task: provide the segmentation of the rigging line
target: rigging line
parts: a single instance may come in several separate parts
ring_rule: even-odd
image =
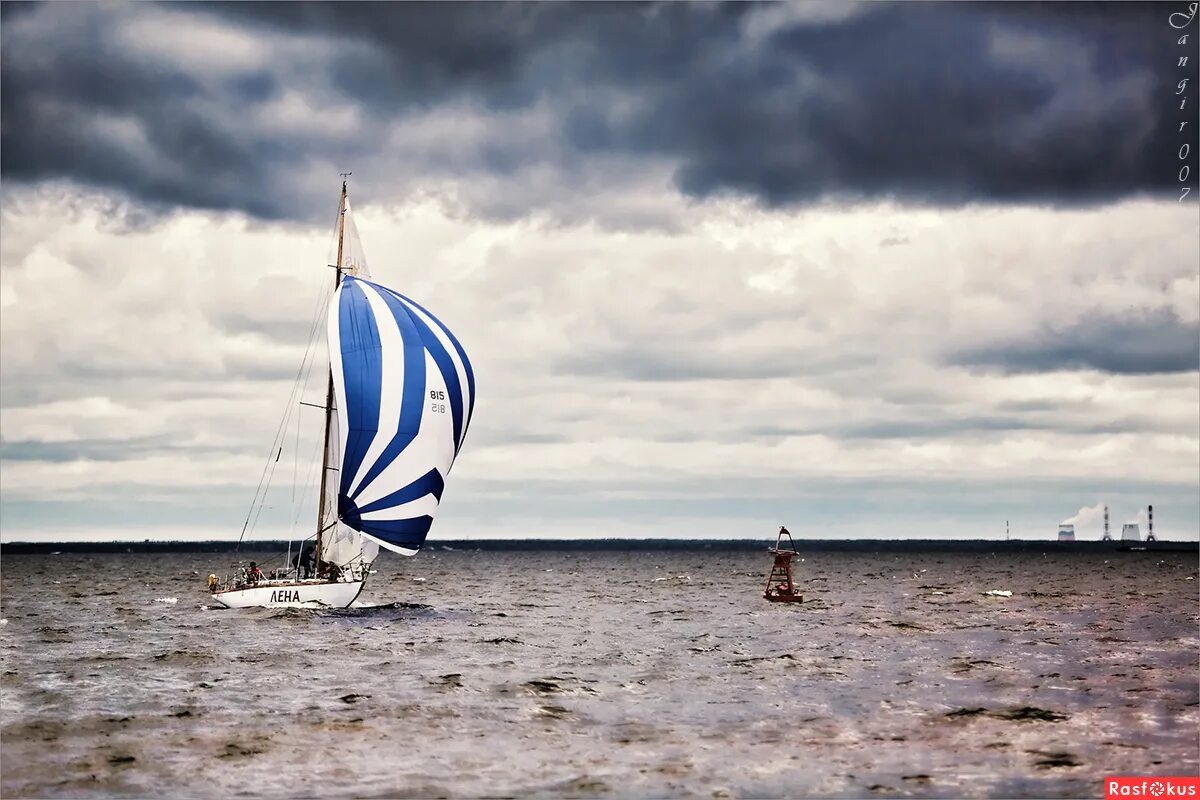
[[[317,470],[317,456],[323,444],[318,438],[314,445],[307,461],[308,466],[306,470],[305,477],[298,502],[293,503],[293,525],[298,523],[309,492],[314,482],[314,476]]]
[[[306,476],[306,481],[299,502],[295,508],[295,522],[299,523],[300,517],[304,515],[304,508],[307,503],[307,497],[315,482],[314,475],[315,471],[315,467],[310,469]]]
[[[301,385],[299,380],[304,373],[305,364],[319,326],[319,313],[317,313],[310,328],[309,341],[305,350],[305,354],[292,387],[285,410],[272,442],[271,451],[281,444],[280,438],[286,428],[286,424],[291,415],[294,402]],[[268,470],[272,463],[269,456],[267,465],[265,465],[241,531],[235,553],[243,540],[250,525],[252,516],[257,521],[255,514],[255,507],[265,500],[264,480],[267,480]],[[330,293],[326,289],[321,296],[326,296]],[[317,307],[319,312],[320,304],[319,298]],[[269,487],[269,480],[265,486]]]
[[[307,383],[306,366],[312,368],[309,358],[318,334],[322,317],[322,309],[327,306],[335,287],[329,287],[327,283],[322,282],[325,287],[319,292],[310,323],[308,339],[303,357],[281,421],[272,442],[272,451],[281,442],[280,437],[285,434],[286,426],[293,408],[296,395]],[[248,530],[252,533],[262,510],[274,471],[267,462],[262,473],[241,531],[235,551],[237,552]],[[339,221],[342,213],[342,204],[340,200],[335,223]],[[337,239],[334,233],[331,242]]]
[[[250,527],[251,533],[255,529],[262,512],[266,508],[265,493],[264,494],[263,502],[257,505],[257,510],[254,515],[254,520]],[[267,485],[270,486],[270,481],[273,476],[277,462],[272,462],[267,481]]]
[[[301,415],[297,414],[295,418],[296,420],[295,443],[293,451],[293,479],[291,491],[291,508],[295,508],[298,474],[300,431],[300,425]],[[294,521],[289,525],[288,546],[288,550],[287,555],[289,568],[291,563],[291,552],[295,531]]]
[[[317,456],[327,444],[319,436],[314,443],[313,449],[308,461],[308,465],[299,503],[293,505],[295,516],[295,522],[298,522],[303,508],[307,501],[308,494],[314,482],[314,476],[321,461]],[[305,386],[307,387],[311,381],[316,362],[315,356],[308,364],[308,371],[305,377]]]
[[[315,350],[313,346],[317,340],[322,318],[322,311],[328,304],[331,292],[328,287],[323,287],[318,296],[310,322],[306,348],[301,361],[300,371],[303,375],[303,386],[307,387],[308,373],[311,369],[311,361],[315,361]]]
[[[327,286],[318,299],[318,303],[313,323],[310,329],[310,344],[302,361],[302,367],[305,371],[303,380],[304,388],[307,389],[316,360],[316,353],[312,346],[316,339],[321,320],[321,309],[328,306],[332,292]]]
[[[320,329],[322,307],[327,304],[329,292],[328,288],[323,288],[318,295],[310,323],[306,346],[297,374],[297,378],[293,385],[280,427],[273,442],[273,446],[283,443],[279,438],[289,419],[293,410],[294,401],[298,393],[302,391],[305,382],[301,380],[305,371],[305,367],[311,363],[309,358],[313,353],[313,347]],[[248,518],[253,511],[253,507],[260,501],[259,493],[263,490],[261,477],[260,483],[252,500],[250,512]],[[241,535],[245,535],[245,524]]]
[[[275,460],[268,459],[256,490],[239,539],[239,546],[246,533],[248,528],[253,529],[250,523],[252,515],[256,521],[255,508],[261,513],[261,507],[265,502],[266,492],[270,485],[270,477],[273,476],[274,466],[278,461],[278,455]],[[282,417],[272,442],[272,450],[282,447],[282,438],[286,436],[286,428],[291,416],[293,402],[298,393],[300,376],[299,372],[294,382]]]
[[[316,361],[314,344],[320,327],[322,308],[328,305],[328,296],[331,292],[327,287],[319,293],[310,328],[309,344],[302,359],[301,368],[304,373],[301,379],[301,397],[311,378],[312,368]],[[302,415],[296,414],[296,427],[291,500],[291,507],[295,513],[290,515],[289,536],[289,557],[296,524],[299,518],[296,496],[298,481],[298,467],[300,447],[300,422]],[[307,493],[307,485],[301,497],[301,505]],[[311,471],[306,474],[306,480]],[[306,404],[301,400],[301,405]]]
[[[239,547],[248,529],[252,531],[265,502],[271,479],[278,461],[278,457],[273,459],[268,456],[268,461],[265,466],[249,510],[248,514],[238,541]],[[271,445],[272,452],[279,446],[281,452],[282,443],[291,414],[290,410],[297,391],[296,383],[293,387],[288,399],[288,405],[277,429]],[[251,517],[255,519],[251,524]]]
[[[337,243],[338,235],[338,228],[342,213],[342,201],[339,197],[337,213],[334,216],[332,230],[327,250],[326,263],[327,265],[336,258]],[[336,266],[340,268],[340,264]]]
[[[262,500],[257,506],[257,511],[254,515],[254,520],[250,527],[251,533],[255,529],[262,512],[266,506],[266,491],[264,491]],[[274,474],[278,465],[278,458],[270,464],[266,485],[268,489],[271,484]]]
[[[326,286],[319,296],[310,327],[309,342],[301,362],[301,369],[304,374],[303,376],[301,394],[307,388],[311,378],[311,373],[316,360],[316,350],[313,346],[317,340],[323,316],[322,311],[328,307],[333,290]]]
[[[261,500],[257,506],[257,510],[254,515],[254,519],[250,526],[250,531],[253,532],[256,527],[262,512],[266,506],[266,500],[267,490],[264,490]],[[278,465],[279,458],[277,457],[270,465],[266,481],[266,486],[268,490],[273,480],[273,477]],[[285,423],[290,415],[294,413],[294,410],[289,410],[285,415]],[[297,391],[293,393],[289,401],[290,403],[298,394],[299,389],[297,386]],[[286,438],[286,430],[282,435]]]
[[[309,465],[307,470],[302,493],[298,504],[293,506],[295,513],[295,518],[294,522],[298,522],[301,515],[302,508],[307,500],[307,496],[314,483],[314,476],[318,468],[319,462],[317,455],[324,443],[318,439],[308,460]]]

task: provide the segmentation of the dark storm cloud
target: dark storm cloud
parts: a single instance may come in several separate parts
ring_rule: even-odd
[[[252,193],[233,198],[234,176],[253,175],[258,168],[254,141],[223,135],[195,102],[204,92],[196,77],[181,71],[157,71],[130,58],[106,33],[112,30],[99,7],[80,4],[69,9],[76,23],[63,31],[61,40],[21,40],[21,23],[33,23],[45,9],[0,5],[3,27],[0,85],[2,97],[0,144],[0,171],[5,179],[30,180],[66,178],[97,187],[118,189],[149,204],[217,208],[236,206],[254,215],[270,215],[271,207]],[[96,135],[104,117],[122,119],[127,133],[142,132],[145,140],[114,141],[114,137]],[[154,156],[165,156],[168,164],[155,163]]]
[[[1178,4],[866,4],[852,13],[811,5],[607,4],[241,3],[134,6],[3,6],[1,169],[6,180],[64,179],[127,193],[150,205],[240,209],[261,217],[314,217],[321,210],[303,205],[296,175],[326,164],[352,163],[392,195],[427,178],[507,175],[508,208],[543,208],[560,196],[521,181],[522,169],[550,169],[560,187],[571,187],[593,158],[614,155],[673,166],[677,186],[695,197],[734,191],[777,206],[831,198],[891,197],[949,205],[980,201],[1086,203],[1170,190],[1179,165],[1175,84],[1185,76],[1196,82],[1196,63],[1177,68],[1177,33],[1165,21]],[[215,79],[194,64],[150,64],[116,34],[142,14],[216,21],[258,41],[273,61]],[[467,154],[406,153],[383,135],[389,124],[454,103],[487,111],[550,110],[550,131],[529,136],[493,121]],[[296,122],[284,133],[264,128],[253,111],[290,91],[357,108],[358,124],[333,136]],[[272,43],[288,35],[329,45],[273,50]],[[607,174],[607,188],[617,192],[628,175]]]
[[[1006,372],[1042,372],[1062,370],[1092,369],[1105,372],[1130,375],[1191,372],[1200,368],[1200,325],[1182,322],[1172,312],[1161,310],[1151,313],[1116,316],[1101,314],[1059,330],[1046,330],[1032,340],[959,352],[950,359],[951,363],[968,366],[996,367]]]
[[[676,121],[688,154],[679,175],[683,188],[700,195],[732,186],[778,204],[830,194],[853,197],[885,195],[952,205],[976,200],[1088,202],[1153,190],[1169,183],[1177,137],[1174,132],[1175,107],[1167,98],[1176,80],[1173,41],[1163,7],[1081,7],[1072,15],[1023,4],[909,4],[881,7],[836,26],[801,26],[779,32],[739,69],[714,76],[709,87],[687,86],[695,94],[662,117]],[[807,94],[790,81],[788,69],[805,68],[816,77],[818,88]]]

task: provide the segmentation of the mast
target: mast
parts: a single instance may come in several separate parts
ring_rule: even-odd
[[[324,508],[329,468],[329,437],[333,406],[334,388],[331,362],[328,377],[323,440],[323,452],[317,526],[314,548],[314,566],[319,568],[322,557],[322,538],[325,525]],[[335,293],[340,284],[342,275],[345,217],[347,198],[347,178],[350,173],[344,173],[339,207],[338,228],[337,260],[335,274]],[[336,506],[331,513],[335,521],[337,517]]]

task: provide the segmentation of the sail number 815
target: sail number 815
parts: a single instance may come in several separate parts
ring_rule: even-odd
[[[445,392],[440,390],[430,390],[429,394],[432,401],[430,407],[431,412],[443,414],[446,412],[446,406],[444,402],[445,398]]]

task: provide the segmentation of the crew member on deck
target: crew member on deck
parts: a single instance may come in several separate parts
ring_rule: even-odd
[[[332,582],[338,580],[341,575],[341,570],[336,563],[321,561],[318,567],[317,576]]]
[[[311,543],[303,548],[300,554],[297,555],[296,564],[297,571],[302,574],[302,579],[308,579],[312,576],[314,565],[314,549]]]
[[[252,561],[247,574],[248,583],[253,584],[259,583],[264,577],[262,570],[258,567],[256,562]]]

